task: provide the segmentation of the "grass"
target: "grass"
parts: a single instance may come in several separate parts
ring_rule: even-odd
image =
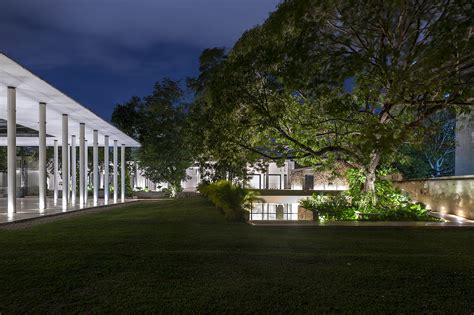
[[[427,229],[320,227],[255,227],[243,224],[225,222],[221,215],[204,199],[192,198],[183,200],[150,202],[35,226],[24,230],[0,230],[0,313],[116,313],[145,312],[178,313],[288,313],[293,312],[344,313],[472,313],[474,309],[474,231],[455,229]]]

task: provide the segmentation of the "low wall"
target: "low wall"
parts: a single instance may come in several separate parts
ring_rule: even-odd
[[[152,192],[154,191],[146,192],[142,191],[138,191],[133,193],[138,199],[159,199],[166,198],[167,194],[163,192]]]
[[[406,192],[415,200],[425,204],[435,211],[453,214],[470,219],[474,219],[474,176],[454,176],[452,177],[443,177],[439,178],[418,180],[398,181],[393,181],[394,185]]]

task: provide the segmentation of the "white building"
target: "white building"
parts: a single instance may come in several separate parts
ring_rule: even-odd
[[[270,162],[264,171],[260,170],[252,165],[248,165],[248,177],[246,185],[251,189],[272,190],[280,190],[333,191],[348,190],[348,184],[344,178],[335,176],[329,172],[315,172],[311,167],[298,167],[293,160],[286,160],[281,167],[274,162]],[[182,181],[182,187],[185,192],[190,192],[197,191],[197,187],[201,183],[202,177],[198,166],[193,166],[186,170],[187,179]],[[168,183],[153,183],[141,175],[138,170],[135,182],[135,189],[142,190],[158,191],[168,187]]]

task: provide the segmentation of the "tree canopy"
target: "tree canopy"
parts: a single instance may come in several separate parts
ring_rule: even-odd
[[[142,145],[136,155],[141,170],[146,177],[155,182],[168,182],[173,193],[181,189],[181,181],[186,179],[186,169],[193,164],[192,147],[188,145],[191,136],[187,127],[186,114],[185,93],[178,82],[169,79],[165,79],[156,83],[151,95],[142,98],[134,97],[124,104],[119,104],[116,108],[113,115],[113,122],[131,136],[139,140]]]
[[[280,162],[288,158],[294,159],[300,164],[315,167],[335,169],[336,163],[361,170],[365,177],[364,191],[373,192],[377,172],[381,167],[392,165],[410,152],[420,154],[419,148],[423,148],[424,160],[437,175],[444,172],[442,165],[451,152],[452,136],[444,137],[451,127],[443,130],[433,117],[442,112],[452,115],[469,112],[473,104],[473,59],[472,2],[465,0],[402,1],[398,0],[285,0],[263,24],[245,32],[230,51],[220,48],[205,49],[200,58],[200,75],[186,83],[193,94],[191,105],[184,105],[188,95],[177,82],[165,80],[157,84],[151,96],[133,99],[115,109],[114,120],[117,125],[141,141],[140,163],[147,176],[154,181],[166,180],[176,186],[185,176],[185,168],[195,162],[200,163],[204,179],[213,180],[224,178],[230,174],[245,178],[248,164],[255,164],[262,159]],[[425,140],[430,138],[442,141],[439,147],[430,147]]]
[[[384,163],[391,163],[402,145],[408,142],[416,142],[417,131],[430,116],[447,108],[467,112],[472,102],[472,50],[472,5],[470,1],[354,1],[288,0],[283,2],[264,24],[245,33],[229,53],[226,59],[216,66],[202,93],[214,146],[222,145],[234,154],[241,151],[252,152],[270,159],[294,158],[304,164],[330,166],[337,162],[362,169],[366,176],[365,191],[373,191],[377,168]]]

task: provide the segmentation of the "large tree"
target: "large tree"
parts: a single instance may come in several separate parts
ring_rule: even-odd
[[[224,108],[214,106],[209,98],[208,87],[211,81],[227,59],[225,48],[211,48],[203,51],[200,57],[200,72],[199,76],[188,80],[188,86],[194,94],[194,98],[189,110],[187,118],[188,133],[192,135],[188,144],[193,148],[194,159],[200,167],[202,178],[205,181],[212,181],[234,177],[245,179],[247,175],[247,165],[258,161],[260,155],[242,149],[234,139],[226,136],[230,134],[227,130],[234,128],[233,120],[226,117]]]
[[[191,136],[188,132],[186,116],[185,93],[181,87],[179,82],[168,79],[164,79],[155,84],[152,94],[143,98],[134,97],[124,104],[118,104],[113,114],[113,122],[119,127],[141,143],[141,147],[136,154],[139,167],[146,177],[155,182],[168,182],[173,194],[181,190],[181,181],[186,179],[186,169],[193,164],[192,147],[188,145]]]
[[[430,116],[446,108],[467,111],[473,102],[473,54],[471,1],[417,1],[341,0],[337,1],[307,0],[288,0],[283,2],[264,24],[245,33],[207,84],[208,111],[217,138],[232,144],[232,148],[242,148],[269,158],[293,157],[307,165],[332,165],[337,162],[361,168],[366,176],[365,191],[373,191],[377,168],[384,163],[390,163],[405,142],[416,142],[417,131]]]
[[[150,179],[156,182],[165,181],[169,183],[173,194],[181,189],[181,181],[186,179],[186,169],[193,164],[192,152],[189,147],[186,140],[190,135],[186,133],[186,118],[184,102],[184,93],[178,82],[166,79],[161,82],[156,83],[152,94],[146,98],[143,106],[141,110],[141,116],[140,141],[142,146],[139,152],[139,164],[145,175]]]
[[[117,104],[112,114],[112,123],[125,133],[133,138],[138,139],[140,135],[141,117],[140,112],[143,105],[142,99],[137,96],[133,96],[131,99],[123,104]]]

